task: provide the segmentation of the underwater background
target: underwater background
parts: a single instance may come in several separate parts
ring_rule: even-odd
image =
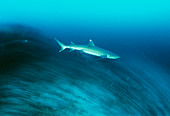
[[[113,0],[62,0],[35,1],[31,0],[27,1],[15,0],[8,0],[4,1],[0,1],[0,115],[3,116],[29,115],[34,116],[125,116],[169,116],[170,114],[170,38],[170,2],[167,0],[141,0],[137,1],[133,0],[128,1],[124,0],[117,1]],[[69,45],[71,40],[77,44],[88,44],[89,39],[93,40],[96,46],[100,47],[113,52],[119,55],[121,59],[113,60],[109,60],[105,59],[97,60],[91,56],[81,55],[74,52],[70,53],[67,49],[59,54],[60,47],[54,39],[55,37],[62,42]]]

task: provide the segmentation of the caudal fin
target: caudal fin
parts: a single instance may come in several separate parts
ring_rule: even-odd
[[[61,52],[68,47],[62,43],[55,38],[55,39],[60,46],[62,48],[58,51]]]

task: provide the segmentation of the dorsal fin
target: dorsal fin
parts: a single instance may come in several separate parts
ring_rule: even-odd
[[[95,45],[91,39],[90,38],[88,46],[95,46]]]
[[[71,41],[70,45],[75,45],[75,43]]]

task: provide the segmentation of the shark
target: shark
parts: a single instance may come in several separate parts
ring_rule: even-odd
[[[95,56],[99,57],[103,59],[117,59],[121,57],[116,54],[112,52],[96,46],[92,40],[90,39],[88,44],[86,45],[77,45],[73,42],[71,41],[70,45],[66,45],[61,42],[55,38],[55,39],[60,46],[62,48],[58,51],[61,52],[67,48],[70,49],[70,53],[71,52],[75,50],[77,50],[81,53],[84,53]]]

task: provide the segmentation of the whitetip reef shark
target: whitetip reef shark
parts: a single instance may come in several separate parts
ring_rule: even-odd
[[[121,57],[112,52],[101,48],[95,46],[95,45],[91,39],[89,40],[89,44],[87,45],[77,45],[71,41],[70,45],[66,45],[62,43],[55,38],[55,39],[57,42],[61,47],[62,48],[58,51],[61,52],[65,49],[68,48],[69,48],[71,53],[72,51],[77,50],[81,52],[79,53],[84,53],[99,57],[105,59],[103,58],[110,59],[117,59]]]

